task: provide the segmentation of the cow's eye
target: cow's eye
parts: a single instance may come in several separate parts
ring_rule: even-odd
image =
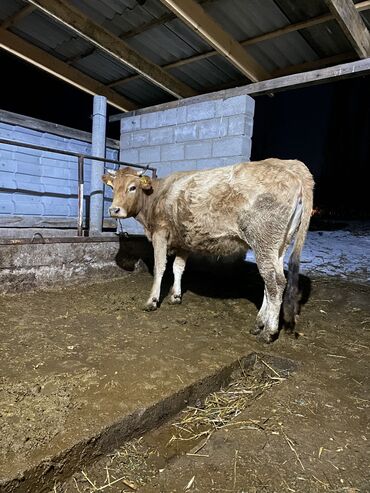
[[[129,192],[132,192],[136,190],[136,186],[135,185],[131,185],[128,189]]]

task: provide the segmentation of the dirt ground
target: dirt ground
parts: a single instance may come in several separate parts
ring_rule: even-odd
[[[262,297],[262,284],[252,264],[186,275],[184,300],[182,306],[169,306],[165,299],[159,311],[148,313],[142,310],[152,279],[149,273],[136,274],[106,282],[1,297],[0,339],[0,479],[9,478],[68,447],[135,409],[146,406],[234,360],[255,351],[291,358],[299,363],[298,370],[253,401],[230,425],[215,431],[196,455],[187,455],[198,443],[180,449],[172,456],[161,443],[167,443],[172,431],[171,425],[150,433],[139,442],[129,442],[129,453],[122,452],[131,466],[131,473],[111,487],[107,487],[106,472],[93,468],[87,473],[94,486],[78,470],[77,481],[55,485],[54,491],[98,491],[96,485],[106,486],[102,491],[131,491],[139,487],[142,492],[212,491],[233,492],[327,491],[360,492],[370,491],[369,453],[369,404],[370,330],[369,287],[321,277],[311,282],[302,277],[304,303],[295,336],[282,333],[276,342],[268,346],[259,345],[249,333]],[[122,444],[117,443],[117,450],[98,464],[104,468],[119,451]],[[255,427],[236,425],[240,421],[257,423]],[[155,454],[155,461],[145,459]]]

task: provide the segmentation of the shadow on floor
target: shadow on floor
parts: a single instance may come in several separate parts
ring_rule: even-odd
[[[182,282],[183,293],[190,291],[200,296],[222,299],[237,299],[241,298],[249,300],[259,309],[262,303],[264,285],[255,263],[247,262],[242,259],[219,259],[197,256],[191,256],[188,261]],[[152,275],[154,263],[152,246],[144,237],[120,237],[120,248],[116,258],[117,264],[125,270],[134,271],[140,258]],[[173,257],[170,256],[162,283],[161,302],[167,297],[171,288],[173,281],[172,267]],[[311,290],[311,283],[308,277],[300,274],[299,285],[301,296],[301,305],[305,304],[309,298]]]

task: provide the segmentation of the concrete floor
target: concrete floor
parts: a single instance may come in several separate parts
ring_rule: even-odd
[[[244,269],[188,275],[184,281],[185,288],[184,303],[180,306],[170,306],[164,301],[158,312],[148,313],[142,310],[152,279],[149,273],[137,274],[114,280],[59,289],[1,296],[0,345],[0,465],[2,491],[47,491],[56,479],[60,482],[70,473],[80,470],[97,457],[112,450],[134,432],[140,434],[155,424],[160,408],[151,407],[244,355],[257,351],[288,357],[303,362],[304,368],[295,381],[301,393],[309,392],[313,385],[322,390],[317,402],[323,401],[325,392],[329,406],[340,408],[331,398],[332,392],[346,400],[345,413],[362,424],[360,428],[343,420],[343,413],[329,411],[339,429],[352,433],[359,463],[364,461],[366,443],[360,436],[366,434],[366,410],[358,407],[359,399],[368,402],[369,331],[369,288],[336,281],[302,279],[307,302],[303,307],[296,338],[284,334],[271,346],[261,347],[247,331],[253,324],[262,295],[262,284],[254,266],[246,264]],[[180,491],[169,487],[174,476],[171,469],[160,481],[157,491]],[[198,481],[197,491],[210,491],[209,484]],[[352,472],[344,483],[350,488],[356,478]],[[285,461],[296,461],[287,447]],[[311,436],[315,420],[303,432]],[[319,418],[325,430],[325,414],[321,412]],[[291,482],[294,491],[310,491],[299,487]],[[297,421],[291,434],[301,430]]]

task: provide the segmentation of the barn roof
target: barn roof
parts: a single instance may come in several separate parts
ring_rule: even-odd
[[[63,0],[0,0],[0,46],[92,94],[105,94],[110,103],[124,111],[131,110],[213,91],[356,60],[370,56],[370,1],[347,0],[204,0]]]

